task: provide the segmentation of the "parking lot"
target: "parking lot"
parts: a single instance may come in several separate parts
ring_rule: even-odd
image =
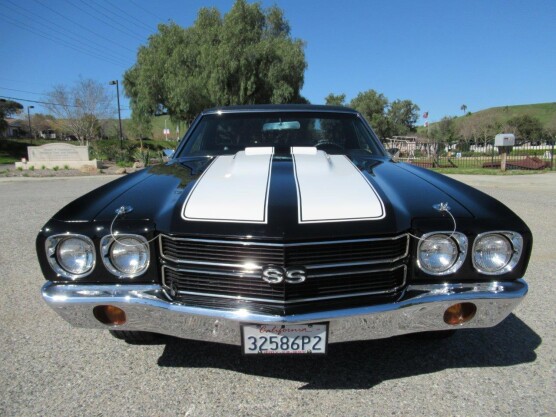
[[[130,345],[114,338],[107,332],[72,328],[47,307],[39,293],[44,280],[36,260],[34,241],[38,230],[59,208],[85,192],[110,181],[113,177],[91,177],[56,179],[1,179],[0,244],[0,416],[294,416],[433,415],[486,416],[491,415],[556,416],[556,339],[556,255],[556,223],[554,217],[556,202],[556,173],[538,175],[510,176],[453,176],[501,200],[525,220],[533,231],[534,249],[527,276],[530,291],[525,300],[509,318],[493,329],[463,330],[450,339],[435,342],[403,337],[368,342],[331,345],[327,357],[242,357],[239,347],[171,339],[152,345]]]

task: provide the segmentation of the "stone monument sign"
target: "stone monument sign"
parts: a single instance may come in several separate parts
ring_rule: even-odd
[[[81,169],[85,167],[90,167],[97,168],[97,160],[89,160],[88,146],[78,146],[62,143],[51,143],[40,146],[28,146],[28,160],[24,160],[16,163],[16,168],[29,169],[32,165],[35,169],[46,168],[50,169],[56,167],[62,168],[67,167],[71,169]]]

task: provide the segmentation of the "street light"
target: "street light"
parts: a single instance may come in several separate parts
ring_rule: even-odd
[[[120,110],[119,89],[119,82],[118,80],[114,80],[109,82],[109,85],[116,85],[117,91],[117,100],[118,108],[119,128],[120,144],[120,148],[123,149],[123,138],[122,129],[121,114]]]
[[[31,136],[31,140],[33,137],[32,129],[31,127],[30,110],[34,108],[34,106],[28,106],[27,108],[28,112],[28,116],[29,132]]]

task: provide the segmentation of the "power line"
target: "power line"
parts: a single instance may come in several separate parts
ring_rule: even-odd
[[[110,23],[102,19],[95,16],[86,10],[74,3],[69,3],[74,7],[91,17],[120,32],[128,36],[132,37],[141,42],[144,42],[145,39],[138,36],[128,31],[122,30],[120,23],[116,21],[117,26]],[[106,16],[110,20],[114,21],[115,20],[102,12],[96,12]],[[83,2],[83,4],[96,11],[94,7],[88,4]]]
[[[162,22],[169,20],[159,16],[151,11],[148,10],[141,5],[136,2],[132,0],[129,1],[138,8],[142,10],[149,15],[151,15],[155,17]]]
[[[32,33],[38,36],[43,38],[65,46],[78,52],[80,52],[93,57],[115,65],[123,66],[128,65],[122,61],[117,61],[117,60],[100,55],[98,53],[89,51],[80,47],[75,46],[60,38],[54,35],[49,35],[28,26],[5,16],[1,16],[10,24]]]
[[[81,106],[65,104],[41,101],[37,100],[33,100],[8,96],[0,95],[0,98],[4,98],[5,99],[21,101],[34,103],[48,105],[61,106],[65,107],[80,108],[86,108],[82,106]],[[131,110],[130,108],[122,107],[121,106],[121,110]]]
[[[65,33],[54,27],[48,27],[48,31],[60,34],[64,38],[58,38],[54,34],[46,32],[42,32],[48,36],[52,36],[64,42],[77,42],[78,48],[82,48],[100,56],[104,56],[109,59],[119,62],[123,65],[126,64],[121,57],[111,52],[104,46],[99,47],[83,45],[83,40],[69,33]],[[39,29],[35,29],[35,27],[29,26],[26,22],[22,22],[12,18],[11,19],[15,22],[27,28],[31,27],[31,29],[41,32]],[[33,21],[39,24],[38,28],[44,28],[43,22],[38,21],[32,17],[24,16],[27,20]],[[32,13],[20,7],[21,11],[11,8],[18,13],[24,12],[28,14]],[[10,0],[6,0],[13,4]]]
[[[80,34],[75,35],[75,32],[70,31],[67,27],[67,25],[64,26],[65,31],[62,31],[50,25],[47,30],[58,33],[63,36],[71,38],[80,44],[87,42],[98,46],[87,46],[91,49],[98,51],[99,54],[109,54],[111,58],[118,60],[122,57],[114,53],[107,49],[106,46],[99,43],[91,39],[85,38]],[[26,13],[27,15],[26,19],[33,21],[41,27],[44,28],[44,18],[36,13],[22,7],[10,0],[6,0],[13,5],[11,9],[18,13]],[[40,19],[38,21],[36,17]]]
[[[114,39],[111,39],[94,31],[93,31],[72,19],[71,19],[45,4],[38,0],[33,0],[37,3],[43,7],[49,10],[53,13],[59,16],[68,21],[74,25],[79,27],[84,30],[94,35],[95,36],[110,42],[110,45],[114,45],[131,52],[135,54],[135,51],[114,41]]]
[[[0,86],[0,90],[7,90],[16,92],[20,92],[37,95],[47,96],[47,94],[43,93],[34,92],[25,90],[14,89]]]
[[[121,18],[134,25],[150,31],[152,30],[152,26],[145,23],[131,15],[129,12],[124,10],[117,6],[114,1],[114,3],[108,3],[111,9],[111,13],[118,15]],[[121,13],[116,12],[114,9],[118,9]],[[128,18],[132,19],[136,22],[134,22]],[[106,9],[106,7],[102,6],[104,9]]]

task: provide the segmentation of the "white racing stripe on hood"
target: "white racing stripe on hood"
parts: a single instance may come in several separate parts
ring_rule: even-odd
[[[248,149],[241,151],[234,155],[218,156],[205,171],[196,183],[186,200],[182,212],[183,219],[191,221],[230,222],[241,223],[268,223],[268,196],[271,172],[273,148],[258,148],[254,150]]]
[[[299,223],[339,222],[348,221],[380,220],[385,217],[384,205],[378,194],[366,177],[360,171],[345,155],[329,155],[322,151],[317,151],[310,148],[297,148],[293,147],[292,153],[297,190]]]

